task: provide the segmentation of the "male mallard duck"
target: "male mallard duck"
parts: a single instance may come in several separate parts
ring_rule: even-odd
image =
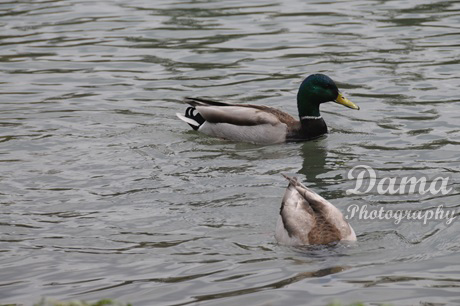
[[[289,182],[288,186],[281,204],[280,215],[277,223],[275,237],[278,242],[287,245],[294,246],[314,244],[326,244],[341,241],[356,241],[356,236],[354,231],[341,212],[332,204],[299,182],[295,177],[293,178],[283,175]]]
[[[297,96],[297,103],[300,120],[297,120],[289,114],[268,106],[245,104],[230,104],[198,98],[186,98],[185,102],[192,105],[186,109],[185,115],[175,114],[182,120],[189,124],[192,128],[205,134],[230,140],[262,144],[272,144],[290,141],[303,141],[313,139],[327,133],[327,126],[320,114],[319,107],[321,103],[332,101],[350,108],[359,110],[359,107],[342,95],[333,80],[324,74],[313,74],[306,78],[300,86]]]

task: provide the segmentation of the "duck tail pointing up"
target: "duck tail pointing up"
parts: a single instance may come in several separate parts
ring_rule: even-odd
[[[310,204],[313,204],[318,202],[325,201],[322,197],[307,187],[299,181],[297,177],[290,177],[284,174],[282,174],[289,182],[291,186],[297,190]]]
[[[291,185],[296,186],[298,184],[298,180],[297,177],[290,177],[282,173],[281,175],[289,181]]]
[[[191,106],[186,109],[185,116],[181,114],[177,113],[176,114],[177,117],[190,125],[194,130],[198,130],[201,125],[205,122],[205,120],[201,115],[200,113],[196,112],[196,109]]]

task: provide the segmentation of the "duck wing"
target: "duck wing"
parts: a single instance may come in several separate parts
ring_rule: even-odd
[[[186,102],[195,108],[204,119],[206,121],[210,123],[226,123],[241,126],[254,126],[258,125],[269,124],[273,126],[283,122],[276,114],[281,112],[268,106],[236,104],[232,104],[199,98],[186,98],[185,102]]]
[[[294,185],[290,183],[286,190],[281,204],[280,213],[277,224],[275,236],[278,242],[287,245],[303,245],[312,244],[309,240],[309,234],[316,225],[316,221],[315,214],[309,204],[301,194],[296,189]]]

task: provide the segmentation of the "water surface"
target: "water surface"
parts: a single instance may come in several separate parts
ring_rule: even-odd
[[[404,221],[396,225],[393,220],[350,220],[360,240],[356,245],[297,249],[278,245],[272,236],[286,182],[279,173],[293,174],[344,211],[353,204],[392,209],[430,210],[442,205],[456,210],[459,205],[459,137],[460,3],[455,1],[272,1],[9,1],[0,3],[0,228],[0,302],[29,305],[45,296],[64,300],[113,298],[136,305],[324,305],[336,299],[349,303],[357,301],[406,305],[425,303],[458,304],[460,280],[458,220],[447,226],[444,221]],[[230,102],[266,104],[296,115],[295,94],[302,79],[313,72],[325,73],[336,80],[343,93],[362,108],[357,112],[332,103],[322,105],[322,114],[329,126],[330,134],[313,142],[265,146],[235,143],[198,135],[173,114],[184,111],[183,96],[204,96]],[[366,164],[377,170],[379,176],[450,176],[448,195],[381,195],[374,191],[363,195],[348,195],[344,192],[355,185],[346,174],[356,164]]]

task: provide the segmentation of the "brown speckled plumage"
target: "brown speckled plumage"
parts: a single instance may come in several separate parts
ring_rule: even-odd
[[[282,203],[280,211],[280,218],[278,222],[276,237],[279,242],[290,245],[323,244],[327,244],[344,240],[356,240],[355,233],[338,209],[326,200],[303,185],[295,178],[285,176],[289,181]]]

